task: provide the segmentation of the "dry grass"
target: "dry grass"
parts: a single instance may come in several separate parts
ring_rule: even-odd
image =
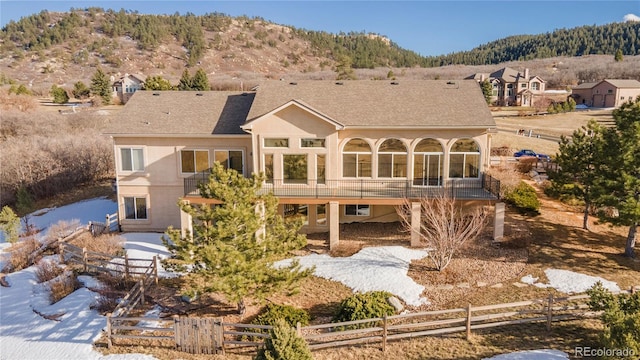
[[[50,291],[50,300],[52,304],[53,304],[61,300],[65,297],[81,287],[81,285],[76,276],[72,271],[65,271],[64,273],[48,282],[48,286]]]
[[[42,283],[54,279],[60,275],[64,272],[63,268],[53,261],[42,259],[36,265],[35,275],[38,283]]]
[[[13,244],[4,251],[9,253],[9,259],[2,272],[9,273],[24,269],[36,263],[39,259],[32,259],[32,254],[36,252],[41,246],[40,242],[36,239],[32,237],[24,238]]]
[[[94,237],[88,232],[85,232],[69,241],[69,243],[81,248],[85,248],[89,251],[110,255],[115,256],[123,255],[123,246],[125,239],[118,235],[114,234],[104,234]]]

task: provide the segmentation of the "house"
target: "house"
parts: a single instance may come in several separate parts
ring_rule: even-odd
[[[502,106],[533,106],[538,98],[541,98],[545,92],[545,81],[537,76],[530,76],[529,69],[525,69],[523,73],[507,67],[506,67],[491,73],[477,73],[469,76],[464,79],[472,79],[481,82],[487,80],[491,83],[493,89],[491,103]]]
[[[125,104],[136,91],[142,89],[146,78],[145,76],[138,74],[124,74],[123,76],[113,82],[112,86],[113,96],[118,98],[122,104]]]
[[[496,125],[475,81],[403,81],[398,82],[378,81],[264,81],[252,92],[216,91],[138,91],[128,102],[108,131],[114,142],[119,220],[123,231],[165,231],[168,226],[186,230],[191,228],[191,219],[177,207],[177,202],[208,203],[198,193],[197,184],[207,179],[208,171],[214,160],[247,176],[254,172],[264,172],[267,178],[263,190],[273,192],[279,199],[280,212],[285,216],[296,215],[305,217],[304,232],[329,232],[331,247],[339,241],[339,223],[397,221],[396,206],[402,203],[404,198],[415,199],[445,191],[470,204],[487,204],[496,201],[495,181],[485,174],[488,168],[492,134],[496,132]],[[412,242],[417,245],[418,237],[412,237]]]
[[[604,108],[618,107],[628,101],[633,100],[640,95],[640,81],[623,79],[606,79],[599,82],[583,83],[573,87],[571,96],[576,102],[576,104],[583,104],[592,107],[606,107]]]

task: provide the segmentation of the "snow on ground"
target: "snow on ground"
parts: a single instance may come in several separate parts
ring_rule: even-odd
[[[381,290],[390,292],[399,297],[409,305],[416,306],[429,303],[426,298],[420,297],[425,288],[406,275],[411,261],[423,258],[429,254],[426,250],[409,249],[401,246],[387,246],[385,247],[367,247],[350,257],[344,258],[335,258],[325,254],[313,254],[297,258],[304,269],[315,266],[314,275],[343,283],[357,292],[361,292]],[[291,260],[286,260],[280,264],[287,264]]]
[[[517,352],[505,354],[498,355],[490,358],[486,358],[482,360],[562,360],[569,359],[569,357],[566,353],[556,350],[544,349],[542,350],[534,350]]]
[[[550,269],[546,269],[545,274],[549,281],[549,284],[539,283],[538,278],[534,278],[531,274],[521,278],[521,282],[543,288],[551,287],[561,292],[568,293],[580,293],[584,292],[593,286],[596,282],[600,281],[605,288],[613,292],[619,292],[620,289],[616,283],[602,278],[578,273],[566,270]]]
[[[120,235],[127,240],[124,245],[124,247],[130,259],[152,259],[155,255],[159,260],[169,258],[170,254],[163,244],[161,239],[164,234],[158,233],[125,233]],[[159,263],[158,276],[167,278],[179,276],[179,274],[166,271],[163,267],[161,263]]]

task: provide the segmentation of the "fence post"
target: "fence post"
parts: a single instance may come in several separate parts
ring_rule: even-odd
[[[384,316],[383,314],[383,335],[382,351],[385,352],[386,352],[387,339],[388,331],[388,321],[386,313]]]
[[[153,273],[154,275],[154,279],[155,285],[158,285],[158,260],[157,256],[154,256],[153,259],[153,263],[154,269]]]
[[[630,293],[631,295],[635,294],[636,290],[636,288],[633,284],[630,288]]]
[[[60,257],[60,263],[64,263],[64,243],[60,241],[58,244]]]
[[[88,270],[87,257],[87,251],[86,247],[83,247],[82,250],[83,268],[83,272],[85,272],[85,274]]]
[[[111,232],[110,231],[110,215],[108,214],[106,214],[105,229],[104,231],[107,233]]]
[[[173,315],[174,325],[173,323],[174,331],[174,337],[175,347],[177,350],[181,350],[181,344],[180,340],[181,334],[180,335],[179,316],[177,315]]]
[[[554,300],[553,298],[553,294],[549,294],[547,308],[547,331],[551,331],[551,327],[553,311],[553,304]]]
[[[108,313],[107,316],[107,345],[109,349],[112,347],[112,341],[111,337],[112,329],[112,325],[111,321],[112,313]]]
[[[471,319],[472,315],[471,304],[469,303],[467,307],[467,311],[466,328],[466,339],[469,340],[471,336]]]
[[[129,266],[128,253],[125,252],[124,258],[125,262],[125,280],[128,280],[129,278]]]
[[[142,280],[139,280],[141,296],[141,305],[145,305],[145,295],[144,280],[140,279]]]

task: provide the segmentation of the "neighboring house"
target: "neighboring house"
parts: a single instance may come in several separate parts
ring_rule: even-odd
[[[339,238],[339,223],[398,221],[395,207],[407,198],[416,200],[445,190],[461,201],[485,204],[498,198],[486,188],[496,182],[485,174],[489,165],[491,138],[496,126],[479,87],[472,81],[436,81],[301,81],[296,83],[265,81],[253,92],[205,91],[140,91],[135,94],[121,112],[108,132],[114,141],[120,226],[125,231],[165,231],[168,225],[186,230],[191,228],[191,219],[176,206],[178,199],[192,203],[211,203],[199,195],[196,183],[204,181],[213,162],[217,161],[248,176],[254,172],[264,172],[267,178],[263,190],[273,192],[279,199],[281,214],[306,217],[304,232],[329,232],[330,246],[335,245]],[[411,244],[418,245],[418,239],[413,235]]]
[[[618,107],[628,101],[633,100],[640,95],[640,81],[635,80],[617,79],[606,79],[599,82],[587,83],[583,83],[573,87],[571,97],[575,100],[577,104],[583,104],[592,107],[603,107],[607,108],[614,107]]]
[[[122,104],[126,104],[126,103],[135,92],[142,89],[146,78],[145,76],[138,74],[124,74],[124,75],[112,83],[113,96],[118,98]]]
[[[493,89],[491,103],[501,106],[533,106],[538,98],[543,97],[545,92],[545,81],[537,76],[530,76],[529,69],[525,69],[524,73],[506,67],[491,73],[477,73],[469,76],[465,79],[472,79],[481,82],[487,80],[491,83]]]

